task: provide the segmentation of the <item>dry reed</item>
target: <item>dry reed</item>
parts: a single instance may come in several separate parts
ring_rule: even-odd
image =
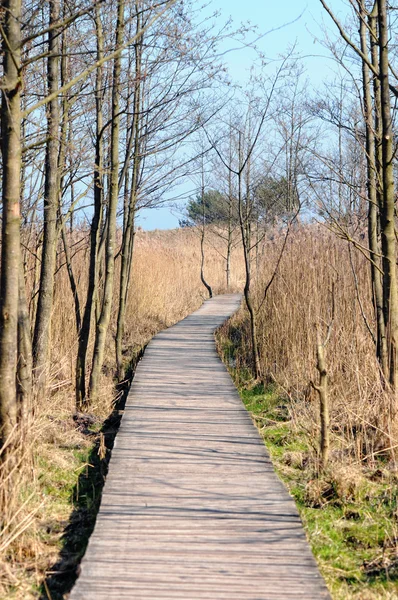
[[[289,406],[295,427],[306,431],[316,450],[319,431],[317,398],[309,383],[316,378],[315,346],[317,329],[323,335],[335,304],[335,315],[326,358],[330,381],[332,452],[336,482],[354,481],[363,465],[372,465],[382,453],[394,468],[397,434],[391,398],[382,386],[371,333],[375,329],[368,261],[355,249],[349,254],[348,244],[319,225],[296,226],[289,238],[279,270],[265,300],[264,290],[273,272],[284,237],[283,227],[269,232],[260,249],[254,265],[254,292],[258,315],[259,341],[263,373],[268,380],[276,381],[290,400]],[[0,598],[35,598],[44,574],[56,560],[62,532],[72,509],[71,501],[61,501],[53,486],[63,487],[63,478],[73,485],[82,467],[75,452],[93,447],[93,440],[78,429],[72,418],[74,411],[74,364],[77,340],[73,301],[63,257],[59,252],[52,330],[52,360],[49,366],[51,389],[48,397],[35,400],[34,414],[18,455],[13,458],[12,477],[8,476],[10,469],[4,468],[0,474],[0,498],[3,528],[0,534]],[[136,232],[132,282],[129,292],[124,344],[126,361],[158,331],[169,326],[199,307],[207,294],[200,281],[200,240],[193,230]],[[98,404],[90,409],[99,424],[110,414],[114,399],[114,344],[118,282],[116,278],[114,306],[107,344],[107,355],[102,376],[102,392]],[[241,373],[250,371],[249,321],[243,309],[225,328],[236,344],[236,367]],[[214,234],[207,243],[205,272],[215,293],[225,292],[225,265],[221,240]],[[88,245],[86,231],[74,233],[73,267],[82,303],[87,289]],[[242,290],[244,277],[241,249],[235,248],[232,262],[232,291]],[[38,264],[32,251],[26,253],[28,295],[34,297]],[[302,456],[286,456],[286,462],[302,461]],[[344,493],[351,493],[347,483]],[[360,469],[351,477],[356,465]]]
[[[311,439],[318,439],[319,435],[317,396],[309,382],[317,380],[315,348],[318,330],[322,339],[332,318],[333,306],[335,313],[326,352],[331,412],[331,427],[334,455],[344,454],[359,462],[367,461],[387,450],[394,461],[397,436],[393,399],[383,387],[371,332],[375,331],[369,263],[363,255],[320,224],[297,226],[289,238],[277,275],[264,300],[264,291],[273,272],[284,237],[284,229],[271,231],[263,245],[255,280],[255,297],[258,310],[258,335],[263,373],[266,380],[277,382],[291,400],[291,411],[300,415],[300,427],[308,428]],[[240,336],[237,367],[247,369],[250,343],[248,318],[242,320],[242,314],[236,318],[245,334]]]
[[[38,590],[45,573],[57,560],[63,531],[73,509],[73,499],[63,497],[63,488],[72,490],[82,469],[81,453],[87,454],[94,445],[96,437],[81,431],[72,417],[75,412],[74,395],[74,378],[77,337],[73,299],[61,245],[58,256],[52,324],[51,362],[48,366],[50,383],[50,389],[46,398],[35,398],[33,413],[21,440],[13,440],[16,448],[0,471],[0,599],[21,599],[36,598],[41,594]],[[207,295],[200,281],[200,242],[195,230],[181,230],[147,232],[139,230],[136,235],[132,279],[129,292],[124,344],[126,362],[159,331],[171,325],[199,307]],[[115,399],[114,375],[115,371],[114,339],[116,327],[118,277],[116,279],[112,319],[107,342],[106,359],[102,375],[102,390],[97,404],[89,408],[98,429],[110,413]],[[87,231],[75,231],[71,240],[74,274],[77,281],[81,306],[86,296],[89,252]],[[215,236],[207,244],[205,270],[215,293],[225,292],[225,270],[221,240]],[[32,236],[26,242],[25,260],[28,297],[33,317],[37,284],[38,264],[35,248],[37,240]],[[232,290],[241,285],[243,274],[239,252],[234,252]]]

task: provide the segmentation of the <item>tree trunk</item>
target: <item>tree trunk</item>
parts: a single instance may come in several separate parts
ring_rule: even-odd
[[[47,112],[48,125],[47,130],[48,141],[46,148],[45,172],[44,207],[44,225],[40,283],[33,342],[33,361],[36,379],[41,390],[45,390],[48,371],[48,363],[50,351],[51,323],[53,305],[54,279],[58,233],[57,226],[59,191],[58,163],[59,153],[59,139],[60,117],[59,102],[57,96],[48,103]],[[50,14],[49,23],[50,28],[48,40],[49,53],[48,60],[48,94],[56,93],[59,88],[59,68],[60,40],[59,31],[54,26],[59,21],[60,11],[60,5],[59,0],[49,0],[49,7]]]
[[[202,284],[204,285],[208,292],[210,298],[214,297],[213,296],[212,288],[211,287],[207,282],[204,275],[205,253],[204,249],[205,233],[205,227],[203,224],[201,234],[201,265],[200,276]]]
[[[106,338],[110,319],[113,295],[114,271],[114,254],[116,235],[116,217],[118,201],[119,183],[119,147],[120,125],[120,112],[119,108],[120,98],[121,56],[119,53],[114,61],[112,100],[111,152],[111,175],[107,225],[105,283],[100,317],[97,325],[92,368],[90,378],[90,402],[96,402],[99,393],[100,375],[103,364]],[[116,48],[122,47],[124,34],[124,0],[119,0],[116,35]]]
[[[63,94],[62,107],[62,117],[61,134],[59,147],[58,170],[58,185],[59,199],[58,203],[59,215],[59,228],[61,232],[62,241],[64,249],[65,259],[68,275],[70,285],[74,303],[76,329],[79,336],[81,327],[81,316],[80,303],[77,284],[74,275],[66,227],[63,217],[62,208],[62,200],[64,184],[64,176],[66,165],[66,161],[68,141],[68,134],[71,139],[70,114],[69,116],[70,106],[67,92]],[[67,70],[68,65],[67,60],[67,47],[66,32],[64,31],[62,37],[61,79],[61,88],[66,82],[68,77]],[[72,182],[71,187],[71,215],[73,215],[74,187]],[[70,227],[73,228],[73,220]]]
[[[325,469],[329,456],[330,443],[329,420],[328,382],[328,379],[325,360],[325,347],[320,340],[318,334],[317,349],[317,369],[319,373],[319,385],[312,384],[315,390],[318,392],[320,404],[320,423],[321,427],[320,436],[320,449],[321,465],[322,469]]]
[[[248,209],[248,199],[247,197],[245,215],[243,210],[242,187],[242,135],[239,131],[239,160],[238,183],[238,205],[240,229],[244,256],[245,269],[246,279],[245,277],[244,295],[250,318],[251,332],[252,353],[253,369],[255,378],[258,379],[261,377],[261,368],[257,338],[257,325],[256,316],[253,304],[251,292],[251,268],[250,245],[250,223],[247,222],[250,218],[250,213]]]
[[[201,264],[200,275],[201,281],[207,290],[209,294],[209,298],[213,297],[212,287],[206,281],[204,273],[205,257],[205,251],[204,247],[206,226],[206,220],[205,197],[204,170],[203,161],[203,156],[202,158],[202,181],[201,190],[202,212],[202,217],[201,240],[200,244],[201,250]]]
[[[69,248],[65,224],[61,224],[61,234],[64,250],[66,266],[67,268],[69,281],[74,303],[75,316],[76,328],[79,336],[81,329],[81,313],[79,296],[78,289],[72,266],[72,261]]]
[[[18,355],[17,380],[18,420],[26,425],[27,418],[30,412],[30,407],[32,387],[32,348],[29,309],[26,300],[24,269],[22,261],[20,261],[19,274],[18,314]]]
[[[133,190],[130,191],[130,206],[128,210],[129,214],[124,235],[122,253],[119,294],[119,301],[117,321],[117,328],[115,344],[116,346],[116,356],[118,380],[123,381],[125,374],[123,363],[123,347],[122,345],[124,332],[130,275],[131,270],[130,267],[132,259],[134,244],[135,198]]]
[[[373,117],[373,112],[369,68],[366,63],[362,61],[363,94],[364,100],[364,112],[366,132],[367,187],[369,204],[368,213],[368,237],[371,261],[370,265],[376,321],[376,352],[385,381],[389,380],[388,367],[388,357],[383,308],[383,289],[381,275],[380,250],[378,237],[379,225],[379,210],[377,188],[376,150],[375,121]],[[360,27],[361,50],[368,57],[367,30],[365,19],[365,11],[363,11]]]
[[[393,160],[394,156],[394,140],[390,99],[389,76],[389,60],[388,45],[389,37],[387,15],[387,5],[386,0],[378,0],[379,48],[379,62],[381,105],[382,142],[383,190],[383,209],[381,213],[381,231],[383,259],[384,314],[388,338],[389,358],[389,381],[393,390],[396,390],[398,382],[397,377],[398,373],[397,366],[398,325],[398,298],[396,266],[396,245],[394,216],[395,210],[395,189]]]
[[[231,256],[233,239],[233,204],[232,181],[232,172],[228,169],[228,224],[227,243],[226,266],[226,277],[227,291],[229,291],[230,287]],[[232,143],[230,138],[230,150],[229,161],[232,165]]]
[[[2,237],[0,302],[1,306],[0,315],[0,446],[4,444],[17,422],[16,373],[17,361],[18,323],[18,305],[20,258],[20,206],[21,144],[20,136],[21,122],[21,57],[20,53],[21,31],[21,0],[5,0],[3,4],[4,12],[2,49],[3,53],[3,75],[1,121],[1,143],[3,176],[2,189]]]
[[[101,225],[103,205],[103,105],[102,97],[103,91],[103,66],[98,66],[96,76],[96,137],[94,183],[94,211],[90,231],[90,256],[88,286],[84,312],[80,331],[76,365],[76,401],[77,407],[80,411],[87,402],[86,393],[86,363],[93,311],[95,305],[97,293],[100,231]],[[103,31],[99,6],[97,5],[95,14],[97,41],[97,61],[101,60],[104,54],[104,47]]]
[[[230,288],[230,284],[231,262],[231,257],[232,247],[231,232],[229,228],[228,235],[227,245],[226,266],[226,278],[227,292],[229,292]]]
[[[136,207],[138,187],[138,180],[141,162],[140,151],[140,118],[141,96],[141,70],[142,48],[143,37],[140,37],[135,44],[135,69],[133,119],[130,139],[133,143],[133,165],[131,187],[128,195],[127,212],[123,234],[121,258],[118,314],[117,319],[117,328],[115,344],[116,348],[117,373],[119,382],[124,379],[125,373],[123,362],[122,346],[125,324],[127,297],[130,278],[130,266],[132,258],[134,235],[134,223]],[[141,28],[141,16],[137,13],[136,33],[138,34]],[[127,152],[125,169],[131,157],[131,150],[128,146]]]

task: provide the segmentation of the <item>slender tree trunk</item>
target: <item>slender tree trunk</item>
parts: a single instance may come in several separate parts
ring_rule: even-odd
[[[203,158],[202,156],[202,180],[201,191],[202,213],[202,217],[201,238],[200,242],[201,252],[201,268],[200,273],[201,281],[207,290],[209,294],[209,298],[213,298],[213,294],[211,286],[206,281],[204,273],[205,259],[205,250],[204,245],[205,241],[206,221],[205,193],[204,173]]]
[[[44,225],[40,283],[33,342],[33,363],[35,371],[35,377],[41,389],[46,389],[47,369],[50,351],[51,323],[53,306],[54,280],[58,234],[57,223],[59,192],[58,162],[59,154],[60,112],[58,97],[48,103],[47,112],[48,126],[47,130],[48,140],[46,148],[45,172],[44,209]],[[48,64],[48,94],[56,93],[59,88],[59,71],[60,37],[56,26],[60,16],[60,5],[59,0],[49,0],[50,17],[49,22],[50,28],[48,42],[49,49]]]
[[[244,256],[245,270],[246,277],[245,279],[244,294],[246,305],[250,316],[252,351],[252,357],[254,374],[256,379],[261,378],[261,368],[257,338],[257,327],[256,316],[253,304],[251,292],[251,268],[250,245],[250,224],[247,222],[250,217],[246,201],[246,209],[244,214],[242,194],[242,135],[239,131],[239,149],[238,147],[239,157],[238,186],[238,205],[240,229]]]
[[[66,162],[68,142],[68,135],[71,131],[70,122],[70,105],[67,92],[63,94],[62,105],[62,117],[61,134],[59,147],[58,170],[58,182],[59,200],[58,204],[59,216],[59,228],[61,232],[62,241],[64,249],[65,259],[68,275],[70,285],[74,303],[76,328],[79,336],[81,327],[81,316],[80,303],[77,284],[75,279],[65,223],[63,222],[62,207],[62,200],[64,184],[64,175],[66,167]],[[68,69],[66,32],[63,32],[62,39],[61,78],[61,87],[66,83],[68,76],[67,71]],[[71,187],[71,202],[73,205],[74,197],[74,187],[72,182]],[[73,207],[71,212],[73,215]]]
[[[27,250],[24,254],[21,247],[19,275],[18,304],[18,351],[17,374],[17,421],[23,425],[23,432],[26,431],[26,426],[31,407],[31,402],[33,366],[32,347],[29,307],[27,302],[25,282],[25,265]],[[22,159],[21,178],[21,214],[23,211],[23,202],[25,195],[25,164]],[[29,247],[32,235],[32,227],[26,246]],[[23,140],[24,132],[24,128],[22,125],[21,135]]]
[[[229,227],[228,234],[227,246],[226,263],[226,278],[227,292],[229,292],[230,288],[231,261],[232,245],[231,231]]]
[[[233,235],[233,202],[232,179],[232,172],[228,169],[228,224],[227,243],[226,266],[226,277],[227,291],[229,291],[230,287],[231,256],[232,251]],[[229,163],[232,164],[232,141],[230,136],[230,144]]]
[[[202,225],[201,236],[201,265],[200,276],[202,284],[204,285],[208,292],[210,298],[214,297],[213,296],[212,288],[211,287],[207,282],[205,278],[204,272],[205,256],[204,246],[205,236],[205,229],[204,225]]]
[[[379,213],[378,233],[380,237],[380,214],[383,209],[383,169],[382,165],[383,161],[382,154],[382,136],[381,113],[381,90],[379,77],[373,75],[374,116],[375,159],[375,165],[377,204]],[[371,43],[371,59],[376,71],[379,71],[379,56],[378,33],[377,4],[376,2],[375,7],[369,18],[369,30],[372,32],[370,37]]]
[[[21,33],[21,0],[4,0],[2,48],[3,54],[3,74],[1,120],[1,142],[3,177],[2,188],[2,235],[0,305],[0,447],[4,443],[16,425],[17,418],[16,374],[18,342],[18,309],[20,254],[20,212],[21,142],[20,138],[21,122],[21,57],[20,53]]]
[[[90,232],[90,258],[87,294],[80,332],[76,365],[76,403],[78,409],[82,409],[87,401],[86,394],[86,368],[87,354],[92,320],[97,294],[100,232],[103,206],[103,105],[102,97],[103,91],[103,67],[99,66],[96,73],[96,137],[94,183],[94,212]],[[97,6],[95,16],[97,40],[97,61],[101,60],[104,54],[104,46],[103,31],[99,6]]]
[[[317,369],[319,373],[319,385],[312,384],[315,390],[318,392],[320,404],[320,423],[321,427],[320,436],[320,450],[321,464],[322,470],[326,468],[329,457],[330,443],[329,420],[328,380],[328,376],[326,368],[325,353],[325,345],[321,342],[318,333],[317,348]]]
[[[61,233],[65,256],[65,260],[68,273],[69,281],[73,298],[74,303],[75,317],[76,327],[78,335],[80,334],[82,324],[81,323],[81,315],[80,302],[79,298],[78,287],[75,278],[72,265],[72,261],[69,248],[65,224],[62,224]]]
[[[118,380],[121,381],[124,379],[125,373],[123,362],[123,349],[122,345],[125,325],[126,311],[130,278],[130,267],[132,259],[134,240],[134,235],[135,207],[136,197],[132,189],[130,192],[130,199],[129,214],[124,235],[122,251],[122,255],[120,277],[118,314],[117,319],[117,329],[115,342]]]
[[[115,344],[116,348],[116,356],[118,380],[123,381],[125,374],[122,350],[126,313],[127,295],[130,278],[130,270],[131,258],[133,250],[134,230],[134,222],[136,207],[138,187],[138,180],[140,169],[141,160],[140,155],[140,118],[141,96],[141,71],[142,49],[143,38],[142,37],[137,40],[135,47],[135,70],[133,118],[131,134],[130,140],[133,142],[133,165],[131,186],[127,208],[127,216],[125,219],[125,226],[123,234],[121,258],[118,314],[117,319],[117,328]],[[136,33],[138,34],[141,28],[141,15],[137,13]],[[129,146],[127,150],[126,160],[127,166],[131,156],[131,149]]]
[[[367,187],[369,204],[368,213],[368,237],[371,262],[370,263],[377,331],[376,336],[376,351],[383,375],[387,382],[389,378],[388,369],[388,357],[383,306],[383,289],[381,275],[380,250],[378,237],[379,223],[379,210],[377,188],[376,142],[369,69],[366,63],[362,61],[363,92],[366,134]],[[360,27],[361,50],[368,57],[367,30],[365,19],[365,11],[363,11]]]
[[[379,48],[379,63],[381,102],[382,143],[383,177],[383,209],[381,213],[381,230],[383,257],[384,287],[384,312],[388,338],[389,354],[389,381],[393,389],[396,390],[398,382],[397,348],[398,344],[398,297],[396,263],[396,244],[394,214],[395,210],[395,189],[393,160],[394,156],[394,138],[392,122],[389,81],[389,60],[388,45],[389,37],[387,15],[387,5],[386,0],[378,0]]]
[[[116,217],[118,201],[119,183],[119,148],[120,126],[120,112],[119,108],[120,97],[121,57],[119,53],[114,61],[112,100],[111,154],[111,176],[108,215],[108,223],[106,247],[106,268],[103,299],[100,317],[97,325],[92,368],[90,378],[90,401],[95,402],[99,394],[100,375],[103,364],[106,338],[110,319],[113,294],[114,272],[114,255],[116,236]],[[124,31],[124,0],[119,0],[116,35],[116,48],[120,47],[123,43]]]
[[[29,310],[26,299],[24,268],[22,261],[20,260],[19,275],[18,312],[18,355],[17,380],[18,419],[26,424],[27,418],[30,412],[30,407],[32,387],[32,348]]]

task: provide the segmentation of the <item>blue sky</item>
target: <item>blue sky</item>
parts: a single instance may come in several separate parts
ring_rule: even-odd
[[[220,12],[218,19],[221,24],[231,16],[236,27],[241,23],[249,23],[257,26],[259,34],[267,33],[258,43],[259,48],[271,59],[276,57],[294,44],[298,53],[304,57],[303,61],[310,84],[314,87],[320,86],[324,80],[331,76],[334,68],[326,50],[318,40],[323,37],[322,27],[326,26],[334,39],[336,30],[318,0],[212,0],[204,10],[208,15],[216,11]],[[248,49],[242,49],[226,53],[224,58],[233,79],[243,84],[247,77],[251,66],[256,57],[255,51]],[[143,210],[138,221],[143,228],[149,230],[158,228],[165,229],[178,227],[178,218],[167,208]],[[347,13],[347,6],[343,0],[330,0],[329,5],[342,20]],[[224,45],[223,50],[237,47],[237,43],[232,40]]]

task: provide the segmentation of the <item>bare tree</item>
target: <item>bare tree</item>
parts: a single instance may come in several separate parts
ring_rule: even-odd
[[[47,132],[48,140],[46,146],[45,173],[43,246],[42,250],[40,282],[33,341],[33,354],[35,375],[42,388],[46,388],[46,370],[49,354],[52,309],[57,240],[57,225],[59,190],[58,168],[60,123],[60,110],[57,92],[59,88],[60,46],[60,36],[57,27],[60,17],[60,0],[49,0],[49,20],[47,72],[48,82],[48,95],[54,97],[47,103]]]
[[[112,121],[111,130],[110,185],[107,220],[106,245],[106,267],[103,297],[100,316],[97,325],[92,367],[90,377],[89,395],[91,403],[96,401],[99,392],[100,374],[103,365],[106,337],[110,319],[113,295],[113,290],[115,263],[114,259],[116,235],[116,220],[119,190],[119,146],[120,124],[120,90],[121,68],[121,54],[119,53],[114,60],[112,91]],[[116,48],[121,48],[123,44],[125,23],[124,11],[125,7],[125,0],[118,0],[118,11],[116,29]]]
[[[390,82],[388,8],[385,0],[376,0],[368,10],[363,2],[358,0],[355,7],[353,3],[355,17],[359,20],[360,42],[358,46],[349,36],[328,5],[324,0],[320,1],[335,23],[344,42],[360,57],[362,65],[362,80],[364,115],[366,135],[367,186],[369,207],[368,216],[368,228],[369,248],[367,253],[371,266],[372,281],[375,297],[375,312],[377,327],[377,353],[385,379],[393,390],[397,390],[398,380],[397,352],[398,336],[398,309],[396,259],[395,204],[394,157],[394,138],[391,103],[391,93],[397,96],[397,89]],[[379,257],[378,229],[380,232],[382,260],[380,264]],[[370,83],[370,73],[374,81],[373,89],[374,97],[372,102]],[[367,39],[369,35],[371,51],[369,56]],[[380,270],[382,274],[382,290],[380,283]]]
[[[3,217],[2,222],[1,282],[0,339],[0,445],[4,444],[16,425],[17,419],[16,376],[18,344],[18,307],[20,260],[20,246],[21,142],[20,138],[21,120],[21,90],[22,86],[21,69],[21,0],[7,0],[4,4],[5,10],[2,41],[3,61],[1,123],[3,179],[2,186]]]
[[[93,216],[90,229],[90,252],[88,282],[87,294],[79,337],[76,366],[76,404],[79,409],[83,408],[86,398],[86,365],[93,310],[98,292],[97,288],[98,278],[98,257],[101,226],[103,211],[103,190],[104,186],[103,157],[103,68],[102,61],[104,54],[104,37],[99,4],[97,4],[95,14],[96,40],[96,56],[98,65],[96,70],[95,91],[95,125],[96,129],[95,138],[94,196],[94,205]]]

